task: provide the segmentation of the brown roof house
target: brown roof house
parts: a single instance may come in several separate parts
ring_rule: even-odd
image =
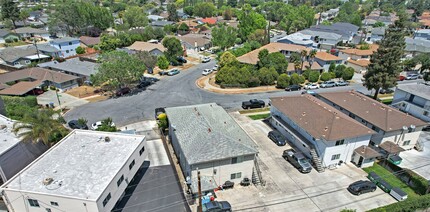
[[[306,95],[287,97],[281,97],[271,98],[271,117],[270,122],[272,126],[281,132],[292,144],[306,155],[311,158],[316,165],[318,171],[322,171],[326,167],[336,166],[345,162],[350,162],[354,149],[361,146],[367,146],[371,137],[375,132],[357,121],[324,102],[311,95]]]
[[[36,88],[40,87],[44,85],[49,86],[54,86],[61,91],[67,90],[78,86],[77,78],[79,77],[63,73],[42,68],[30,68],[26,69],[0,74],[0,85],[8,85],[10,86],[0,91],[0,95],[24,95],[29,92]]]
[[[99,44],[101,42],[100,37],[81,36],[80,39],[79,37],[82,46],[85,47],[92,47]]]
[[[331,64],[333,63],[337,65],[338,65],[343,63],[343,59],[341,58],[326,52],[317,52],[315,56],[315,61],[321,66],[322,66],[325,71],[328,71]]]
[[[193,50],[201,51],[207,49],[209,49],[211,46],[211,41],[206,35],[198,34],[185,34],[187,35],[180,36],[176,36],[176,38],[180,40],[183,46],[188,50],[195,49]]]
[[[377,132],[377,133],[371,136],[371,144],[376,146],[388,141],[394,142],[397,145],[404,149],[412,149],[416,144],[422,129],[427,123],[419,119],[405,113],[404,113],[397,109],[387,105],[354,91],[343,92],[323,93],[319,95],[321,99],[328,103],[365,126]]]
[[[364,73],[367,71],[367,67],[370,63],[370,58],[373,53],[377,51],[379,45],[373,44],[369,44],[369,49],[363,50],[360,49],[360,46],[356,46],[359,48],[355,48],[340,50],[339,53],[339,57],[347,61],[346,66],[354,68],[354,70],[358,73]]]
[[[239,62],[249,64],[257,64],[259,60],[258,58],[258,54],[261,50],[266,49],[267,49],[269,53],[279,52],[284,54],[287,58],[291,56],[292,53],[299,53],[303,50],[309,51],[310,53],[311,49],[303,46],[291,44],[279,43],[270,43],[268,44],[250,52],[243,55],[237,58]]]
[[[127,49],[135,51],[147,51],[152,54],[155,55],[162,55],[163,53],[166,49],[162,44],[156,43],[144,42],[140,41],[136,41],[130,46],[125,48]]]

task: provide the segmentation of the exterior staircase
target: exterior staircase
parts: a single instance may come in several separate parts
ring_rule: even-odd
[[[261,171],[258,164],[257,159],[258,159],[257,157],[254,161],[254,165],[252,175],[252,179],[251,179],[253,184],[256,185],[260,185],[265,186],[265,182],[262,177]]]
[[[310,151],[312,158],[312,160],[315,165],[316,170],[319,172],[324,172],[325,170],[322,166],[322,162],[320,158],[318,156],[315,149],[313,148],[311,148]]]

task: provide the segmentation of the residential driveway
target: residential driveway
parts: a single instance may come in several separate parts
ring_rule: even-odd
[[[88,103],[88,101],[86,100],[75,97],[66,93],[60,93],[61,92],[58,93],[62,109],[63,108],[71,108],[81,106]],[[43,105],[50,104],[48,103],[53,103],[55,107],[59,106],[58,98],[57,100],[56,92],[52,90],[48,90],[48,91],[38,96],[37,95],[37,100],[38,104]]]
[[[430,132],[422,132],[419,139],[421,141],[424,146],[424,151],[420,152],[414,149],[400,153],[400,157],[403,159],[401,164],[399,165],[400,167],[410,169],[428,180],[430,180],[430,162],[429,164],[430,158]]]
[[[378,188],[375,192],[356,196],[349,193],[346,189],[352,182],[366,179],[366,173],[350,163],[332,170],[327,170],[323,173],[319,173],[314,170],[308,174],[302,174],[285,160],[281,156],[284,149],[291,148],[287,145],[280,148],[267,138],[267,133],[272,129],[261,121],[254,121],[236,112],[231,114],[245,130],[251,136],[258,146],[260,162],[260,168],[263,173],[263,178],[266,182],[266,186],[258,186],[242,187],[238,186],[232,190],[219,191],[217,194],[220,199],[228,200],[232,205],[235,211],[285,211],[286,207],[290,211],[339,211],[345,208],[355,209],[358,211],[364,211],[381,206],[396,202],[396,200]]]

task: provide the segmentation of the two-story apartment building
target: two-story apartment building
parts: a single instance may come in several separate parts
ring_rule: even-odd
[[[427,122],[430,122],[430,86],[423,84],[415,84],[413,85],[398,85],[396,89],[394,94],[392,106],[401,110],[411,115]]]
[[[272,126],[282,133],[286,137],[288,141],[292,142],[296,148],[312,159],[315,164],[319,164],[322,168],[341,163],[351,161],[351,157],[355,149],[362,146],[367,146],[371,137],[375,132],[369,128],[362,125],[355,120],[338,111],[333,107],[327,104],[313,96],[307,95],[271,98],[271,121]]]
[[[255,159],[257,153],[256,146],[252,140],[246,133],[224,109],[215,103],[209,103],[209,104],[193,105],[188,106],[165,108],[169,123],[169,137],[185,178],[187,179],[192,193],[197,193],[197,171],[200,171],[202,180],[202,191],[210,191],[227,181],[238,183],[245,177],[251,178],[253,174]]]
[[[68,135],[8,181],[1,187],[3,200],[10,211],[46,212],[51,211],[89,211],[110,212],[119,199],[124,196],[124,191],[143,163],[147,155],[144,136],[126,135],[127,134],[81,130],[74,130]]]
[[[386,141],[390,141],[393,142],[404,149],[412,149],[416,144],[422,129],[427,124],[421,120],[400,111],[352,90],[347,92],[320,93],[319,97],[326,102],[347,115],[356,120],[363,125],[377,132],[370,139],[372,145],[378,145]]]
[[[337,65],[341,64],[343,63],[343,59],[341,58],[326,52],[317,52],[315,56],[315,62],[316,62],[326,71],[328,71],[331,64],[333,63]]]
[[[64,37],[62,38],[55,39],[50,41],[50,45],[56,48],[61,51],[60,56],[61,57],[65,58],[70,57],[76,55],[76,47],[77,49],[80,45],[80,41],[79,38]]]

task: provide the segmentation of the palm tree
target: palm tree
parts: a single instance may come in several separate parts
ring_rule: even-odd
[[[301,62],[302,60],[301,64],[301,68],[302,70],[305,61],[308,55],[308,51],[306,50],[302,50],[300,54],[301,56]]]
[[[314,61],[314,59],[316,55],[317,51],[314,49],[312,49],[309,53],[309,58],[311,59],[310,63],[310,67],[311,67]]]
[[[63,127],[59,119],[52,118],[59,113],[51,109],[43,109],[25,114],[22,120],[14,124],[13,128],[13,132],[20,137],[22,141],[27,142],[31,141],[35,143],[42,142],[49,147],[54,142],[58,141],[58,139],[53,139],[52,136],[57,137],[58,134],[65,135],[68,131]]]

